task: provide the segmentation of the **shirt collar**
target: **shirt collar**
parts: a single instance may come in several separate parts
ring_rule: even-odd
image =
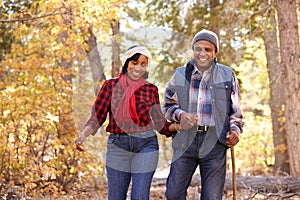
[[[196,62],[194,58],[190,61],[191,63],[194,67],[192,73],[194,75],[197,73],[199,73],[202,77],[203,73],[198,70]],[[212,66],[214,65],[212,64],[209,69],[204,72],[208,72],[210,74],[212,70],[213,67]]]

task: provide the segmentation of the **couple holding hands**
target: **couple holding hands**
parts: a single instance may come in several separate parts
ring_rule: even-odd
[[[214,32],[207,30],[202,30],[194,36],[192,43],[193,58],[187,62],[185,66],[177,68],[167,85],[164,96],[164,104],[160,105],[158,90],[157,86],[147,81],[148,74],[147,67],[150,63],[152,58],[150,53],[145,47],[139,46],[130,47],[123,56],[122,70],[119,76],[105,81],[94,103],[90,117],[80,135],[76,138],[75,143],[79,151],[86,137],[95,134],[100,126],[104,123],[109,113],[109,121],[105,131],[110,133],[107,141],[106,162],[106,172],[108,180],[108,200],[126,200],[129,186],[131,181],[131,200],[149,200],[151,183],[158,163],[159,151],[158,139],[155,130],[164,135],[172,138],[173,156],[169,174],[167,179],[165,196],[169,200],[182,200],[186,199],[188,188],[195,170],[199,165],[201,180],[201,200],[222,200],[226,171],[226,153],[228,148],[237,144],[243,127],[242,115],[239,103],[239,90],[237,78],[232,68],[217,63],[216,55],[219,51],[219,41],[217,36]]]

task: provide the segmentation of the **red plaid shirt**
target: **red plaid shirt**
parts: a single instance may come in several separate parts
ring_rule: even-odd
[[[166,121],[161,109],[158,92],[158,88],[154,85],[146,81],[145,84],[135,91],[136,103],[136,107],[139,120],[134,123],[129,123],[125,125],[127,130],[131,133],[148,131],[154,129],[158,131],[162,134],[168,137],[172,135],[172,132],[169,131],[169,127],[171,123]],[[113,115],[111,103],[111,98],[114,91],[114,97],[118,99],[116,102],[119,103],[119,99],[123,96],[124,90],[120,87],[115,87],[119,79],[116,78],[105,81],[95,101],[91,114],[91,116],[87,122],[85,126],[90,126],[94,131],[94,135],[100,126],[105,122],[108,112],[109,114],[109,122],[106,128],[107,132],[118,134],[122,134],[126,133],[117,125]]]

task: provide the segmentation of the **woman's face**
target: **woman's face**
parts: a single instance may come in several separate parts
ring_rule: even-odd
[[[128,76],[131,79],[135,81],[140,79],[144,74],[146,71],[148,63],[148,58],[146,56],[141,54],[138,60],[136,61],[133,60],[129,61],[127,70]]]

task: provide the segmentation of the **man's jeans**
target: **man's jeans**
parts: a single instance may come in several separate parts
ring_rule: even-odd
[[[158,142],[156,134],[154,131],[146,131],[148,132],[126,135],[128,134],[111,134],[108,139],[107,143],[106,164],[106,169],[108,181],[108,200],[127,200],[127,192],[132,178],[131,200],[149,200],[151,182],[158,163]],[[137,137],[133,136],[137,134]]]
[[[198,133],[195,137],[193,141],[187,150],[177,159],[172,162],[171,166],[170,173],[167,180],[167,185],[166,196],[168,200],[186,200],[187,191],[193,175],[198,165],[199,165],[200,169],[201,179],[201,200],[222,200],[225,179],[226,173],[226,146],[217,141],[214,147],[207,155],[202,158],[199,158],[199,150],[201,146],[205,136],[205,134]],[[173,150],[176,151],[181,151],[179,150]]]

